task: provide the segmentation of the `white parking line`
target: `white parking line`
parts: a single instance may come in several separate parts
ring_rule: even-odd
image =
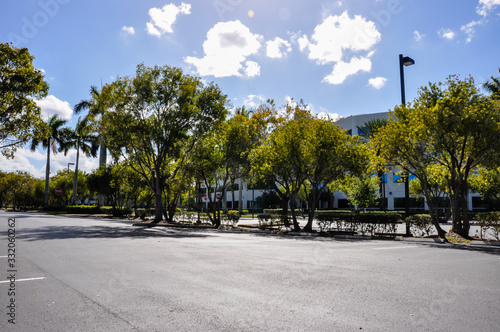
[[[400,246],[396,247],[390,247],[378,248],[374,248],[374,250],[382,250],[399,249],[409,248],[418,247],[416,246]]]
[[[7,258],[9,256],[0,256],[0,258]]]
[[[46,277],[38,277],[36,278],[32,278],[18,279],[14,280],[17,282],[20,281],[24,281],[41,280],[46,279]],[[5,280],[7,281],[0,281],[0,283],[8,283],[12,282],[9,280]]]

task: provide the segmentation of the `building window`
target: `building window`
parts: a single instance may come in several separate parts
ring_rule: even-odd
[[[402,177],[399,175],[394,173],[393,176],[393,183],[403,183]],[[410,174],[409,178],[410,182],[412,180],[418,179],[417,178],[414,174]]]

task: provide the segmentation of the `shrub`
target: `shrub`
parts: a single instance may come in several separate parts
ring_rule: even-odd
[[[282,215],[276,214],[262,214],[258,216],[259,228],[262,229],[270,228],[276,225],[280,225],[283,224],[283,219]]]
[[[174,216],[174,220],[178,222],[187,222],[192,223],[196,221],[196,212],[190,211],[189,211],[186,209],[180,208],[176,208],[176,213]]]
[[[75,206],[66,206],[65,211],[69,214],[97,214],[101,213],[100,208],[96,205],[79,205]]]
[[[500,211],[495,211],[491,212],[477,213],[476,217],[479,222],[480,231],[480,235],[481,239],[485,238],[488,232],[494,237],[498,240],[500,240]]]
[[[407,217],[404,221],[410,224],[410,231],[413,235],[418,237],[423,236],[430,236],[434,226],[432,223],[432,217],[428,214],[418,214]]]
[[[136,217],[140,217],[143,220],[147,219],[147,218],[155,215],[155,209],[149,208],[150,209],[142,208],[137,208],[136,211],[137,214]]]
[[[234,227],[239,222],[240,216],[239,211],[235,210],[229,210],[228,213],[223,215],[222,218],[226,225]]]
[[[264,214],[273,215],[279,215],[283,214],[283,209],[279,208],[281,209],[264,209],[263,212]],[[294,211],[298,214],[302,214],[303,212],[302,210],[298,209],[297,209]],[[288,215],[291,215],[291,211],[289,208],[288,213]]]
[[[395,212],[370,212],[355,214],[357,213],[349,213],[345,211],[316,211],[315,216],[316,220],[321,232],[340,232],[359,233],[363,235],[368,234],[373,235],[377,233],[387,234],[388,233],[395,233],[397,228],[397,223],[401,222],[401,217],[399,213]]]

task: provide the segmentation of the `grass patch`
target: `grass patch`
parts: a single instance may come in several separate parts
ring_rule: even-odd
[[[446,240],[450,242],[451,243],[466,244],[470,244],[471,242],[471,241],[465,238],[454,232],[451,231],[446,234]]]
[[[453,237],[448,237],[447,235],[446,239],[451,243],[468,244],[472,243],[471,242],[470,240],[457,238]]]

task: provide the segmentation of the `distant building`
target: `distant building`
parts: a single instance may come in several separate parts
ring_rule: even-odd
[[[400,183],[401,177],[397,174],[399,170],[397,167],[388,166],[388,170],[384,176],[383,187],[383,199],[388,210],[393,210],[404,209],[405,198],[404,183]],[[353,115],[341,119],[336,122],[340,128],[345,129],[352,136],[360,135],[359,127],[364,127],[364,124],[369,121],[375,119],[389,119],[389,112],[381,112],[380,113]],[[480,195],[476,193],[470,193],[468,199],[470,210],[483,208],[483,204]],[[335,198],[335,207],[340,208],[347,207],[347,200],[345,195],[341,192],[337,192],[334,194]],[[423,198],[418,200],[411,197],[410,202],[410,209],[428,209]],[[410,180],[415,177],[410,174]]]
[[[405,210],[405,198],[404,183],[400,182],[401,178],[398,174],[399,168],[392,166],[388,166],[387,171],[383,177],[383,190],[382,197],[387,210]],[[255,206],[255,200],[265,192],[271,191],[270,189],[260,188],[252,188],[244,181],[237,180],[233,188],[234,192],[234,203],[231,189],[227,190],[225,199],[228,209],[238,209],[240,204],[239,199],[239,191],[241,187],[242,192],[241,199],[242,209],[249,210]],[[365,123],[374,119],[389,119],[389,112],[381,112],[379,113],[352,115],[341,119],[336,122],[340,128],[344,129],[352,136],[360,135],[359,127],[364,127]],[[333,208],[348,208],[349,206],[346,195],[340,191],[333,193]],[[481,209],[485,207],[480,195],[476,193],[470,193],[468,199],[470,210],[477,209]],[[216,198],[217,193],[213,188],[208,191],[203,184],[200,189],[200,194],[203,198],[203,206],[208,207],[209,204],[208,195],[211,195],[213,202]],[[424,199],[410,198],[410,209],[428,209]],[[331,204],[325,201],[319,201],[319,208],[323,209],[332,208]],[[442,207],[449,208],[448,203],[444,202]],[[302,206],[307,209],[307,202]],[[416,177],[410,175],[410,180]]]

